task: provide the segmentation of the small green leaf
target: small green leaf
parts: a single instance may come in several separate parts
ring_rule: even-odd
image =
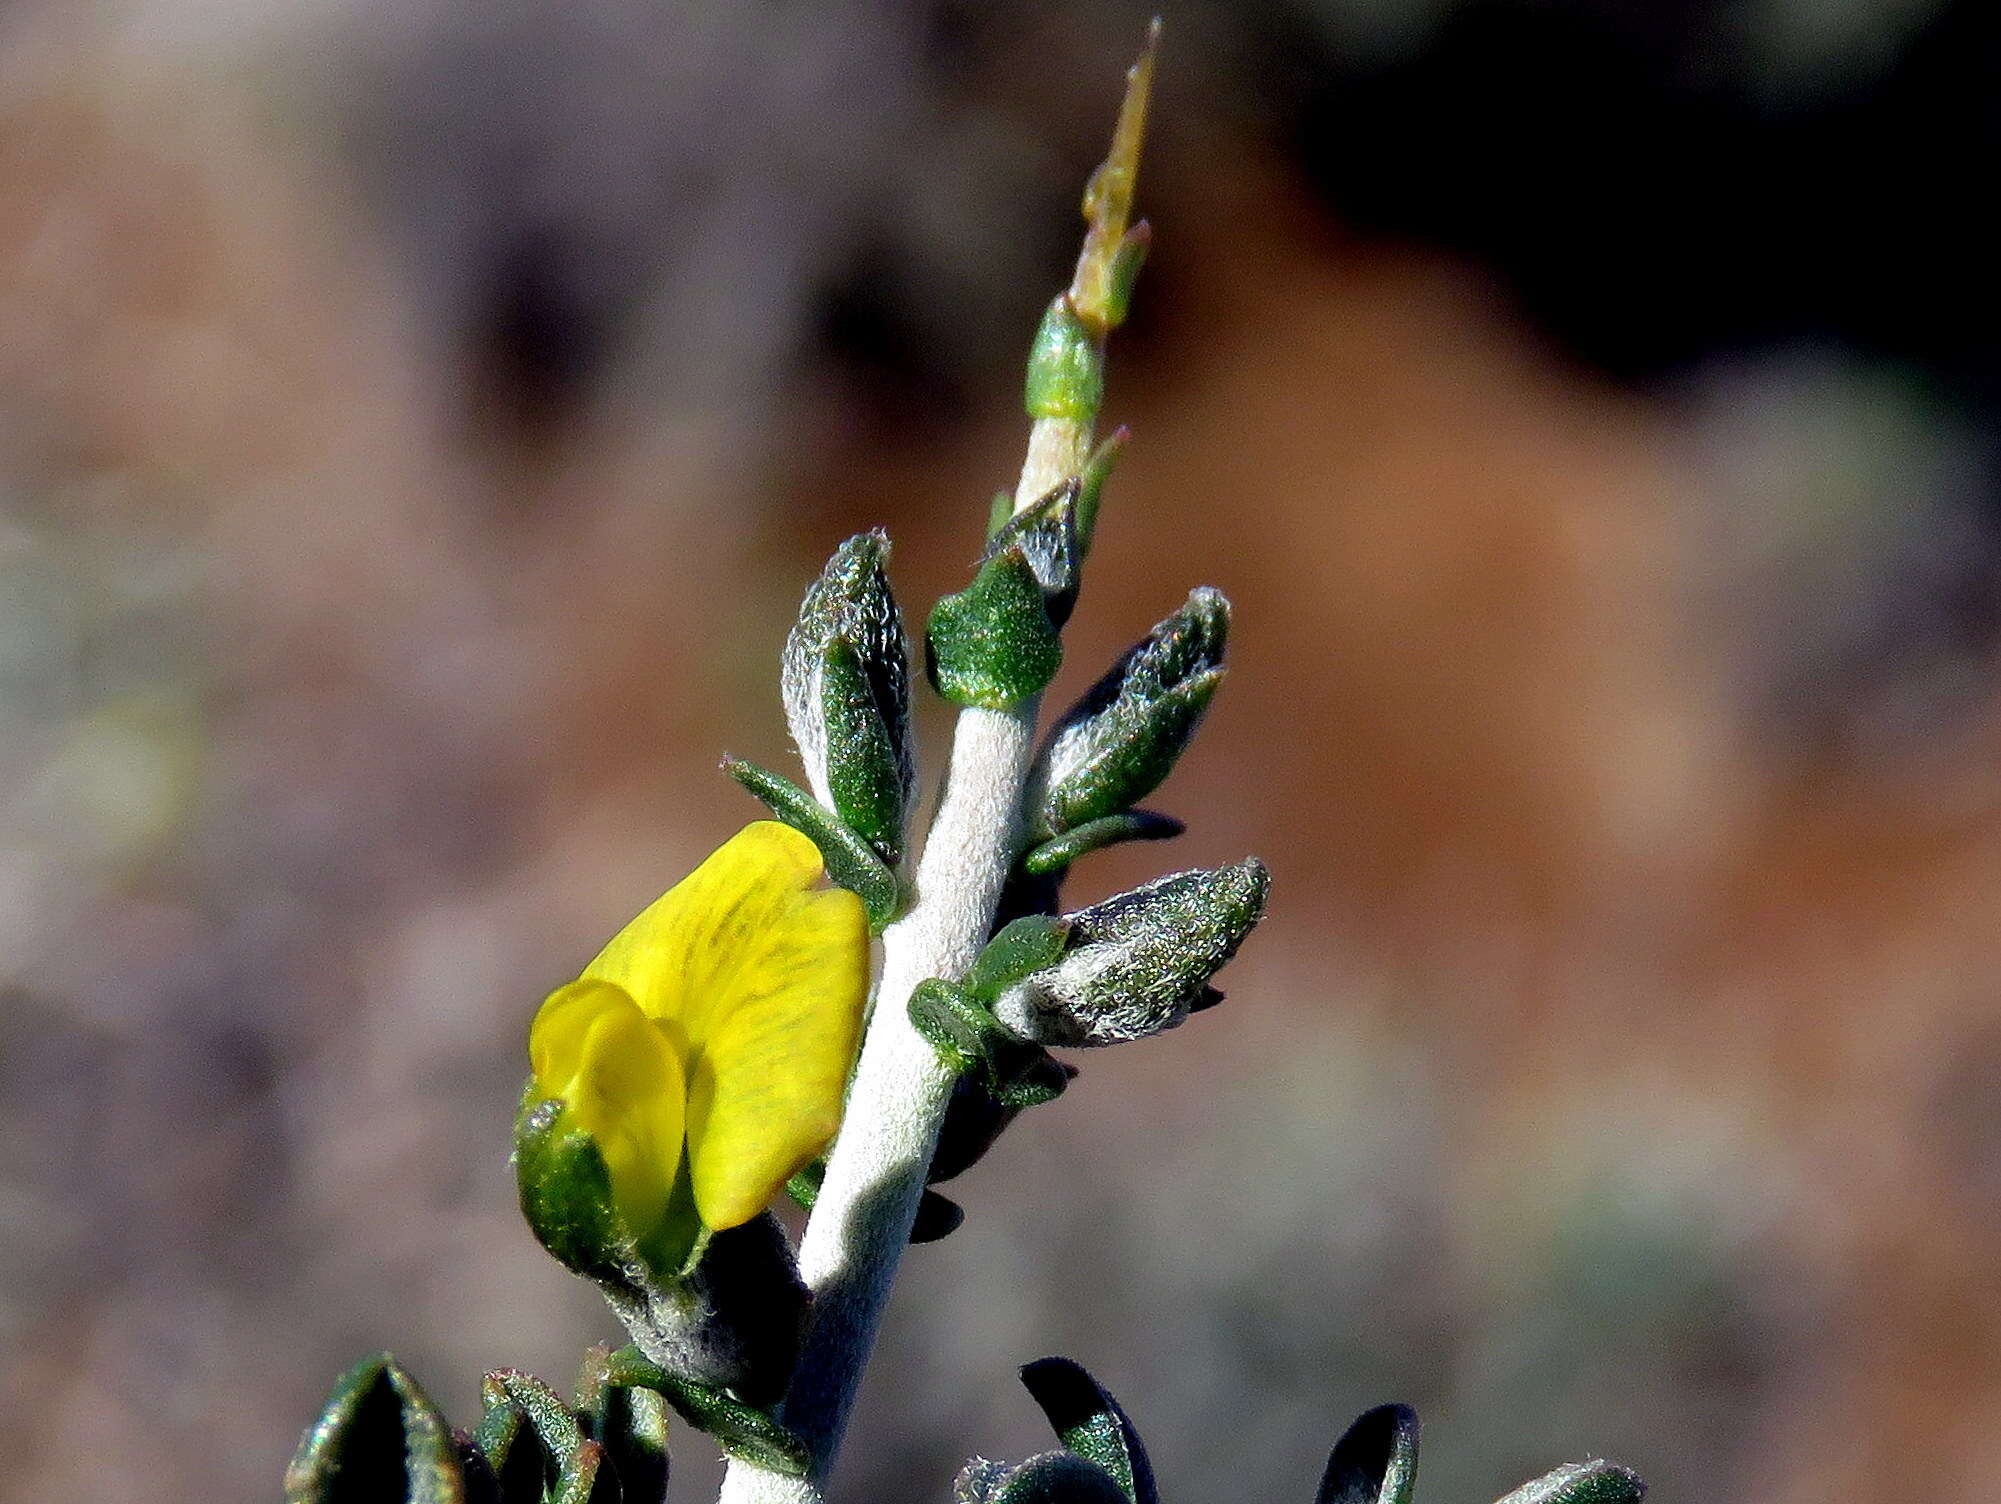
[[[1174,838],[1186,832],[1184,822],[1169,816],[1140,809],[1121,814],[1109,815],[1080,824],[1032,848],[1022,859],[1022,868],[1033,876],[1046,876],[1061,872],[1085,854],[1118,844],[1136,841],[1154,841]]]
[[[1054,676],[1062,661],[1061,638],[1051,620],[1039,580],[1019,545],[990,556],[967,589],[939,600],[931,615],[927,637],[927,662],[931,683],[941,696],[963,707],[1009,709],[1041,692]]]
[[[1054,964],[1062,956],[1071,930],[1067,922],[1049,915],[1030,915],[1016,920],[1003,927],[983,948],[960,985],[974,997],[988,1003],[1003,990],[1036,971]]]
[[[1024,1041],[999,1023],[985,1005],[963,988],[931,978],[914,989],[908,1007],[913,1026],[935,1047],[945,1067],[972,1081],[1005,1108],[1018,1109],[1047,1102],[1062,1092],[1076,1072],[1052,1058],[1042,1046]]]
[[[1637,1504],[1646,1494],[1646,1485],[1637,1473],[1602,1460],[1563,1465],[1509,1493],[1499,1504]]]
[[[1080,474],[1076,510],[1076,522],[1080,553],[1087,555],[1094,537],[1105,482],[1109,477],[1123,448],[1130,436],[1129,429],[1122,426],[1092,452]]]
[[[495,1492],[500,1504],[541,1504],[545,1488],[553,1472],[525,1410],[504,1395],[488,1405],[470,1440],[495,1482]]]
[[[1060,419],[1085,424],[1093,422],[1104,398],[1104,361],[1101,337],[1080,318],[1067,292],[1053,300],[1036,334],[1029,357],[1024,394],[1026,414],[1033,419]]]
[[[340,1378],[319,1418],[304,1435],[283,1479],[287,1504],[464,1504],[464,1482],[455,1439],[436,1406],[389,1353],[381,1353],[361,1361]]]
[[[728,775],[768,807],[776,818],[807,836],[820,851],[830,881],[857,894],[869,916],[871,931],[877,934],[896,917],[902,902],[901,886],[894,872],[883,863],[869,843],[792,781],[742,759],[726,758],[721,766]]]
[[[1316,1496],[1316,1504],[1410,1504],[1418,1464],[1419,1426],[1417,1414],[1407,1406],[1392,1404],[1369,1409],[1352,1424],[1334,1447]]]
[[[996,536],[1012,517],[1014,513],[1014,498],[1012,492],[1001,490],[995,493],[990,503],[986,535],[989,540]]]
[[[791,1476],[803,1476],[810,1468],[810,1453],[804,1441],[779,1423],[769,1412],[741,1403],[722,1390],[680,1379],[647,1360],[634,1346],[615,1350],[607,1365],[607,1383],[657,1391],[688,1424],[710,1435],[727,1454]]]
[[[1137,278],[1149,252],[1152,236],[1150,224],[1142,219],[1122,236],[1114,254],[1107,282],[1105,308],[1105,325],[1108,330],[1117,327],[1124,322],[1128,314]]]
[[[1130,1504],[1159,1504],[1150,1462],[1136,1430],[1118,1402],[1079,1365],[1067,1359],[1052,1356],[1024,1366],[1020,1378],[1066,1447],[1104,1470],[1114,1480]]]

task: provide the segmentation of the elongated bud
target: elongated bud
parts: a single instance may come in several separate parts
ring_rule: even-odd
[[[1236,865],[1178,873],[1064,917],[1069,930],[1065,953],[1054,965],[1034,972],[1000,993],[992,1011],[1001,1024],[1022,1038],[1046,1045],[1097,1046],[1141,1038],[1179,1025],[1189,1014],[1217,1000],[1208,980],[1228,961],[1263,914],[1269,881],[1264,864],[1250,858]]]
[[[305,1434],[283,1480],[286,1504],[332,1504],[344,1500],[379,1500],[386,1504],[457,1504],[466,1497],[458,1450],[448,1425],[432,1401],[390,1354],[380,1353],[358,1363],[339,1379],[322,1413]]]
[[[915,782],[909,718],[908,660],[904,627],[884,569],[890,545],[879,530],[849,539],[836,552],[807,594],[782,656],[782,691],[788,721],[814,794],[893,867],[902,857],[904,818]]]
[[[1125,813],[1160,785],[1192,738],[1220,682],[1230,617],[1228,600],[1206,586],[1191,593],[1187,604],[1165,619],[1118,661],[1055,725],[1030,775],[1026,798],[1032,842],[1043,843],[1090,822]]]

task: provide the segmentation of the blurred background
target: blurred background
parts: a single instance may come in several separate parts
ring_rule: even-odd
[[[1561,1460],[1605,1454],[1641,1469],[1662,1501],[1988,1501],[2001,1454],[2001,244],[1986,210],[2001,142],[2001,10],[1970,0],[1179,0],[1141,195],[1158,233],[1134,320],[1113,350],[1110,418],[1131,424],[1059,696],[1203,582],[1238,603],[1235,671],[1203,738],[1155,803],[1194,821],[1182,845],[1094,857],[1071,891],[1087,899],[1178,864],[1266,856],[1276,897],[1219,1010],[1150,1045],[1103,1054],[956,1187],[967,1227],[909,1258],[835,1499],[940,1499],[966,1455],[1021,1456],[1048,1443],[1012,1367],[1049,1351],[1081,1359],[1128,1403],[1177,1499],[1306,1499],[1337,1431],[1365,1405],[1405,1399],[1426,1417],[1425,1498],[1478,1502]],[[567,1376],[609,1318],[519,1225],[505,1154],[532,1008],[612,930],[756,810],[713,769],[725,750],[788,767],[774,670],[798,594],[840,537],[887,524],[907,612],[963,579],[989,495],[1019,466],[1021,355],[1075,248],[1077,204],[1147,12],[1123,3],[314,0],[12,0],[0,17],[0,1498],[263,1500],[339,1369],[390,1345],[462,1422],[489,1365]],[[702,1439],[677,1431],[680,1498],[715,1476]]]

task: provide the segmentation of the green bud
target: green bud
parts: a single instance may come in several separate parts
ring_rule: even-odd
[[[1368,1410],[1350,1426],[1333,1449],[1316,1496],[1316,1504],[1410,1504],[1418,1463],[1419,1425],[1417,1414],[1407,1406],[1392,1404]]]
[[[741,759],[724,758],[722,770],[769,808],[775,817],[810,838],[819,849],[829,880],[857,894],[868,914],[872,932],[879,933],[899,914],[904,896],[898,877],[868,842],[797,785],[782,776]]]
[[[1086,424],[1094,421],[1103,399],[1104,371],[1102,340],[1079,315],[1067,292],[1053,300],[1036,334],[1029,357],[1025,387],[1025,410],[1032,419],[1060,419]]]
[[[955,1498],[959,1504],[1127,1504],[1127,1498],[1114,1479],[1094,1464],[1070,1452],[1058,1451],[1039,1455],[1012,1468],[978,1459],[963,1470],[955,1484]]]
[[[1067,916],[1072,931],[1063,959],[1007,989],[993,1004],[997,1022],[1021,1038],[1045,1045],[1096,1046],[1141,1038],[1179,1025],[1189,1013],[1214,1000],[1208,979],[1228,961],[1263,914],[1269,879],[1263,864],[1251,858],[1233,866],[1178,873]]]
[[[1499,1504],[1637,1504],[1645,1496],[1646,1486],[1637,1473],[1602,1460],[1564,1465],[1508,1494]]]
[[[783,652],[781,681],[787,719],[814,795],[893,867],[901,860],[905,814],[914,788],[914,763],[909,722],[908,664],[904,628],[884,567],[890,549],[886,535],[879,530],[850,539],[838,549],[808,593]]]
[[[1230,615],[1228,601],[1218,592],[1204,587],[1123,656],[1054,726],[1030,774],[1026,796],[1031,840],[1039,844],[1092,821],[1123,813],[1159,786],[1189,743],[1220,683]]]
[[[463,1504],[466,1494],[457,1445],[441,1413],[410,1375],[386,1352],[362,1360],[340,1378],[317,1421],[306,1431],[283,1479],[286,1504]]]
[[[1020,1372],[1021,1379],[1067,1449],[1104,1470],[1114,1481],[1129,1504],[1158,1504],[1158,1494],[1151,1465],[1136,1429],[1114,1397],[1096,1382],[1084,1368],[1068,1359],[1053,1356],[1028,1364]]]
[[[1042,586],[1022,547],[1012,544],[989,556],[967,589],[939,600],[931,615],[927,637],[929,679],[940,695],[960,706],[1007,710],[1039,693],[1052,680],[1063,658],[1060,637],[1049,615]]]

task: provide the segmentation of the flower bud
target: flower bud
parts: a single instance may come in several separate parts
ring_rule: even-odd
[[[283,1480],[286,1504],[331,1504],[337,1500],[446,1500],[460,1497],[463,1485],[457,1447],[443,1415],[405,1369],[387,1352],[362,1360],[341,1377],[318,1419],[306,1432]]]
[[[1193,592],[1185,604],[1124,655],[1056,724],[1030,774],[1027,795],[1031,840],[1040,844],[1089,822],[1124,813],[1159,786],[1189,743],[1220,683],[1230,615],[1229,603],[1218,591],[1204,587]]]
[[[886,535],[879,530],[850,539],[839,548],[807,593],[783,653],[781,679],[787,718],[814,794],[893,866],[901,859],[904,817],[914,788],[914,766],[909,723],[907,650],[903,624],[884,569],[889,547]]]
[[[1208,980],[1228,961],[1263,914],[1269,877],[1262,863],[1249,858],[1237,865],[1178,873],[1064,917],[1070,929],[1064,955],[1053,965],[1030,974],[1001,993],[992,1007],[998,1022],[1022,1038],[1042,1045],[1097,1046],[1144,1037],[1179,1025],[1189,1014],[1218,1000]]]

